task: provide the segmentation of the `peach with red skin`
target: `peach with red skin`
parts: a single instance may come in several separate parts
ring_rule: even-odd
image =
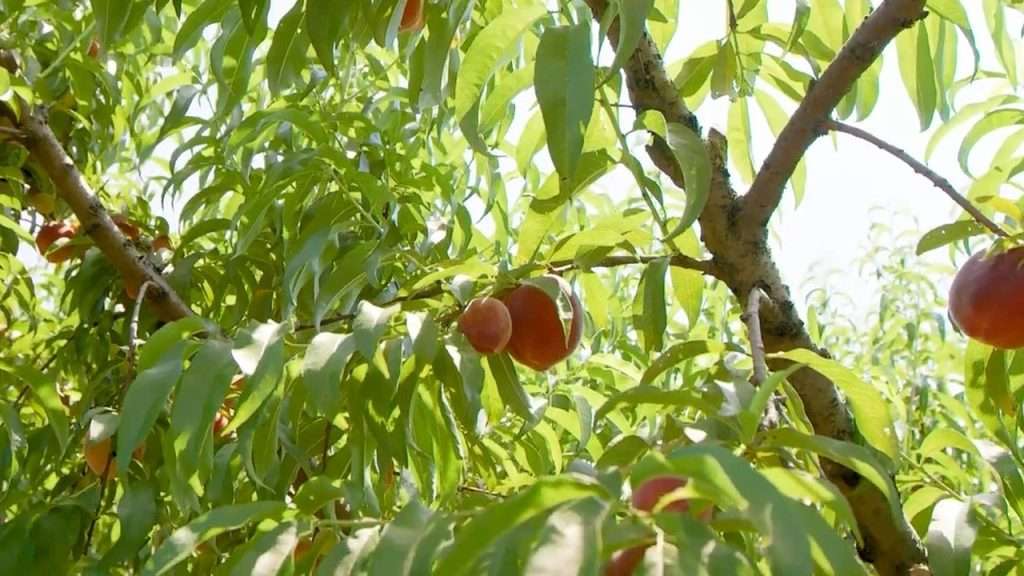
[[[126,237],[136,242],[140,238],[141,234],[139,227],[128,217],[122,214],[114,214],[110,216],[114,223]]]
[[[424,24],[424,0],[407,0],[403,12],[399,27],[399,32],[414,31],[421,29]]]
[[[499,353],[504,351],[512,335],[512,322],[508,309],[502,301],[491,297],[473,299],[459,317],[458,322],[459,329],[466,337],[472,347],[478,352],[485,355]]]
[[[101,47],[100,43],[98,39],[94,37],[91,40],[87,49],[87,56],[92,59],[96,59],[100,52]]]
[[[687,478],[675,475],[660,475],[649,478],[639,485],[632,495],[631,500],[633,507],[639,510],[652,513],[665,496],[687,485]],[[646,551],[650,544],[644,544],[631,547],[617,552],[605,566],[603,576],[630,576],[642,562]],[[690,507],[688,501],[680,499],[666,502],[660,511],[684,514],[688,512]],[[711,520],[711,507],[701,511],[699,518],[705,521]]]
[[[959,328],[970,338],[998,348],[1011,349],[1024,347],[1024,247],[1018,247],[998,254],[975,254],[961,268],[955,277],[950,290],[949,301],[950,316]]]
[[[165,234],[161,234],[154,239],[151,246],[154,251],[166,250],[170,251],[172,248],[171,242],[169,236]]]
[[[512,334],[508,344],[508,352],[515,360],[537,371],[544,371],[567,358],[578,347],[583,327],[583,313],[580,301],[566,281],[559,276],[549,275],[543,278],[556,282],[563,295],[569,299],[572,311],[568,337],[556,301],[544,290],[532,284],[524,283],[500,296],[509,311],[512,322]]]
[[[78,230],[76,226],[63,221],[51,221],[42,226],[36,236],[36,244],[39,251],[50,263],[59,263],[80,256],[85,250],[86,246],[62,246],[49,252],[49,248],[62,239],[72,240],[77,234]]]

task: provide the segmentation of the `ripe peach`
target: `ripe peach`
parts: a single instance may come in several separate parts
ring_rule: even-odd
[[[632,503],[635,508],[649,512],[653,510],[663,496],[686,485],[687,480],[681,476],[664,475],[650,478],[643,482],[632,494]],[[687,500],[675,500],[666,504],[663,510],[684,513],[689,507]]]
[[[421,29],[424,24],[424,0],[407,0],[404,9],[399,27],[399,32],[413,31]]]
[[[215,437],[219,437],[222,433],[229,423],[229,419],[226,413],[222,410],[218,410],[212,423],[212,430]]]
[[[168,251],[172,250],[172,247],[170,239],[167,234],[161,234],[155,238],[152,242],[152,247],[153,251],[168,250]]]
[[[582,306],[567,282],[559,276],[548,275],[534,281],[538,283],[544,282],[557,287],[571,304],[572,316],[567,334],[555,299],[543,289],[531,283],[523,283],[501,297],[507,307],[512,321],[512,335],[508,344],[509,353],[515,360],[537,371],[543,371],[568,357],[579,344],[583,325]]]
[[[642,563],[646,550],[649,546],[635,546],[617,552],[611,560],[606,564],[603,576],[631,576],[637,567]]]
[[[512,335],[512,321],[508,309],[502,301],[496,298],[485,297],[472,300],[458,319],[458,326],[473,348],[478,352],[485,355],[499,353],[504,350]]]
[[[138,226],[128,217],[122,214],[112,214],[111,218],[115,224],[125,236],[134,241],[138,240],[141,234]]]
[[[77,227],[62,221],[55,221],[44,224],[36,235],[36,244],[39,251],[50,263],[59,263],[81,255],[85,252],[86,246],[61,246],[52,251],[48,251],[53,245],[63,239],[69,240],[75,237],[77,233]]]
[[[1009,349],[1024,347],[1024,247],[1019,247],[994,255],[976,254],[967,261],[954,278],[949,297],[949,309],[952,319],[967,336],[994,347]]]
[[[117,464],[116,460],[111,461],[113,454],[113,448],[112,437],[108,437],[97,442],[91,443],[86,439],[83,445],[84,457],[88,466],[95,476],[101,476],[104,470],[107,469],[107,479],[115,477],[117,469]],[[134,450],[132,454],[133,459],[137,460],[141,460],[145,452],[145,445],[143,444]]]

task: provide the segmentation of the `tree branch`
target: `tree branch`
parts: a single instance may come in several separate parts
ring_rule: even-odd
[[[760,306],[763,293],[759,286],[751,289],[743,319],[747,326],[753,364],[753,373],[752,382],[755,386],[759,386],[767,379],[768,370],[765,355],[765,350],[760,323]]]
[[[955,190],[949,181],[899,148],[886,142],[866,131],[851,125],[832,120],[826,122],[825,127],[830,130],[845,133],[870,143],[894,156],[905,163],[918,174],[928,179],[978,222],[986,227],[998,236],[1006,237],[1010,235],[984,214],[966,198]]]
[[[154,268],[145,255],[139,253],[113,222],[104,206],[94,194],[46,122],[43,110],[30,110],[23,103],[22,117],[16,127],[24,136],[24,144],[32,157],[53,182],[58,196],[71,208],[84,230],[120,274],[126,284],[140,285],[147,281],[153,284],[147,295],[148,301],[162,321],[171,321],[192,315],[192,311],[168,284],[159,271]],[[0,64],[14,74],[17,70],[17,60],[10,51],[0,50]]]
[[[762,167],[760,191],[739,200],[729,181],[725,137],[711,129],[705,143],[712,166],[712,181],[707,204],[700,217],[701,240],[712,256],[714,275],[725,283],[740,302],[747,303],[753,289],[763,290],[768,299],[759,299],[758,321],[766,353],[805,347],[827,357],[827,352],[814,346],[769,250],[766,224],[781,195],[782,187],[799,159],[852,82],[875,59],[885,43],[902,28],[913,23],[922,14],[923,0],[887,0],[858,30],[819,83],[788,127],[787,143],[779,139],[774,156],[788,157],[788,168],[779,172],[774,158]],[[879,490],[856,473],[834,462],[821,460],[825,475],[839,488],[850,503],[865,541],[859,554],[883,576],[902,576],[919,569],[927,573],[925,550],[910,525]],[[668,121],[685,122],[689,115],[675,90],[662,88],[669,83],[655,45],[642,41],[624,68],[631,99],[641,109],[661,110]],[[845,441],[855,440],[855,426],[843,400],[834,384],[820,373],[804,368],[793,373],[789,380],[800,397],[816,433]],[[664,141],[657,140],[646,149],[653,163],[678,186],[684,186],[678,165]],[[597,21],[604,19],[608,0],[587,0]],[[614,21],[609,28],[609,38],[615,45],[617,25]],[[768,364],[775,371],[787,365],[775,359]],[[744,217],[745,207],[760,214]],[[762,183],[769,177],[777,183],[769,187]]]
[[[911,26],[927,14],[924,10],[925,0],[885,0],[856,30],[821,76],[809,89],[806,95],[780,134],[743,200],[743,224],[753,226],[765,226],[781,200],[785,185],[808,148],[821,133],[822,125],[863,72],[874,63],[885,46],[901,31]]]

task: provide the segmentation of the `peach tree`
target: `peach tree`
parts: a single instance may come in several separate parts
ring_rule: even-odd
[[[0,355],[0,574],[875,574],[1023,574],[1024,561],[1024,351],[1012,348],[1024,322],[1024,272],[1005,263],[1022,243],[1023,102],[1018,94],[1021,4],[1012,0],[833,0],[681,2],[677,0],[3,0],[0,4]],[[867,141],[893,170],[915,170],[956,216],[945,226],[903,234],[876,225],[862,264],[884,287],[869,319],[854,325],[836,294],[818,290],[807,304],[793,299],[770,248],[770,235],[787,236],[779,205],[808,195],[806,151],[826,135]],[[883,98],[909,98],[931,140],[926,150],[906,150],[859,127]],[[670,49],[680,21],[712,15],[724,32],[684,55]],[[971,185],[958,191],[926,157],[958,138],[959,170]],[[943,285],[966,260],[971,271],[949,322]],[[899,68],[899,82],[882,82],[882,61]]]

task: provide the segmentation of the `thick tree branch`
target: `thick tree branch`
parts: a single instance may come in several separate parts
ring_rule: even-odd
[[[16,127],[22,134],[24,145],[53,182],[57,194],[71,209],[78,219],[82,228],[122,277],[126,285],[141,285],[148,282],[152,285],[145,293],[148,301],[159,318],[164,321],[171,321],[190,316],[192,312],[145,256],[137,251],[134,246],[119,230],[100,201],[94,194],[46,122],[43,110],[29,110],[22,101],[22,115]],[[10,51],[0,49],[0,65],[13,74],[18,71],[17,60]]]
[[[38,112],[25,114],[20,127],[25,132],[29,152],[53,182],[58,196],[68,204],[77,217],[84,232],[89,235],[108,260],[121,275],[126,285],[140,285],[148,281],[153,285],[147,292],[147,300],[161,320],[172,321],[191,315],[191,311],[169,285],[163,277],[119,230],[100,201],[92,192],[75,165],[65,152],[53,133]]]
[[[897,34],[925,16],[925,0],[885,0],[856,30],[817,81],[809,89],[806,95],[780,134],[743,200],[743,224],[751,226],[765,226],[781,200],[785,185],[808,148],[821,133],[822,125],[863,72],[874,63],[883,49]]]
[[[827,129],[848,134],[870,143],[894,156],[905,163],[918,174],[928,179],[978,222],[1000,237],[1009,237],[1008,233],[985,215],[965,197],[958,192],[948,180],[911,156],[903,150],[859,128],[836,121],[830,120],[824,125]]]
[[[746,303],[754,289],[763,291],[766,299],[759,297],[759,325],[766,353],[805,347],[827,357],[827,352],[816,347],[810,337],[774,261],[767,243],[767,221],[779,200],[781,190],[803,152],[815,138],[834,107],[858,75],[873,62],[883,47],[900,29],[910,25],[922,15],[923,0],[886,0],[854,35],[849,46],[845,47],[789,125],[786,143],[781,138],[771,159],[762,169],[760,191],[748,196],[748,200],[740,200],[731,186],[726,161],[727,140],[713,129],[707,136],[706,147],[712,163],[712,181],[707,204],[699,219],[702,241],[711,254],[715,276],[724,282],[739,302]],[[927,571],[924,548],[904,517],[894,513],[885,496],[856,473],[834,462],[822,461],[824,472],[850,502],[865,542],[859,553],[883,576],[906,575],[917,569]],[[631,99],[640,110],[660,110],[668,120],[697,126],[674,89],[663,88],[669,83],[655,45],[642,41],[624,68]],[[813,370],[800,369],[790,377],[817,434],[847,441],[855,440],[855,425],[833,382]],[[663,141],[657,140],[647,150],[653,163],[677,185],[684,186],[677,163]],[[605,16],[607,0],[586,0],[598,22]],[[609,39],[615,44],[617,27],[614,21],[609,29]],[[787,364],[773,359],[768,366],[776,371]],[[784,158],[789,167],[780,171],[777,159]],[[744,214],[749,205],[753,217]],[[765,179],[775,184],[765,186]]]

